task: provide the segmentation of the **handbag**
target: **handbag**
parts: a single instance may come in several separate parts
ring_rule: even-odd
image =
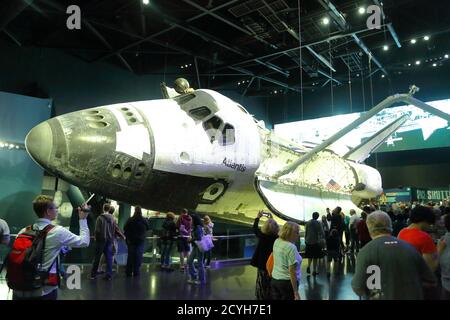
[[[214,246],[211,235],[204,235],[201,240],[195,241],[195,243],[201,252],[206,252],[212,249]]]
[[[274,260],[273,251],[268,258],[266,264],[266,269],[270,278],[272,275],[274,264]]]

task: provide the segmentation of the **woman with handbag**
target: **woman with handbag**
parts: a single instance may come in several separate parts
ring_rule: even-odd
[[[208,215],[205,215],[203,218],[204,231],[204,235],[212,238],[213,236],[213,231],[214,223],[213,223]],[[204,252],[204,262],[205,268],[210,268],[211,259],[212,253],[212,248]]]
[[[270,213],[264,213],[260,211],[254,221],[253,230],[258,240],[258,242],[250,264],[258,269],[256,282],[255,295],[257,300],[271,300],[271,279],[266,268],[267,261],[273,249],[273,245],[278,236],[279,226]],[[259,227],[260,218],[264,216],[269,217],[264,223],[261,229]]]
[[[189,240],[192,242],[192,250],[189,256],[187,261],[189,272],[190,277],[189,278],[188,283],[193,284],[205,284],[206,282],[205,276],[204,259],[204,248],[200,249],[198,244],[202,241],[203,235],[203,223],[201,218],[196,214],[190,213],[192,220],[192,234]],[[198,266],[198,270],[195,268],[194,261],[197,258]]]

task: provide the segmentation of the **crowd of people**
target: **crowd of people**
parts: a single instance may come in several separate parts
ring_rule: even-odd
[[[450,299],[450,248],[448,244],[450,240],[450,204],[445,200],[440,205],[433,203],[396,204],[380,208],[376,205],[364,206],[359,214],[354,210],[350,210],[347,216],[339,206],[332,210],[328,209],[319,221],[320,213],[314,212],[311,220],[297,224],[290,222],[280,228],[270,214],[259,213],[254,222],[254,232],[259,240],[251,262],[257,269],[256,290],[255,295],[258,300],[283,299],[299,299],[299,287],[302,258],[298,253],[299,235],[300,225],[304,225],[305,233],[305,250],[303,256],[307,260],[306,273],[315,277],[319,274],[319,261],[325,258],[327,278],[331,276],[331,263],[335,272],[341,267],[345,255],[356,256],[356,269],[352,281],[352,287],[355,293],[362,298],[373,299]],[[272,274],[268,271],[269,259],[273,259],[273,269]],[[268,218],[259,229],[260,219],[264,216]],[[367,284],[373,280],[373,287]]]
[[[7,267],[7,279],[8,285],[13,291],[13,300],[31,299],[36,300],[57,300],[60,277],[63,271],[61,260],[61,254],[67,252],[68,248],[81,248],[88,247],[90,243],[90,234],[87,218],[91,210],[90,206],[84,204],[77,209],[79,218],[79,235],[74,234],[64,227],[53,224],[57,217],[59,211],[50,196],[40,195],[33,200],[33,209],[38,218],[33,225],[20,230],[13,244],[10,253],[2,266]],[[189,276],[187,282],[191,284],[206,284],[205,268],[209,267],[211,262],[212,237],[214,224],[208,216],[201,217],[194,212],[183,209],[177,219],[173,212],[167,213],[162,228],[160,239],[161,271],[173,271],[171,260],[173,246],[177,244],[180,255],[180,271],[188,270]],[[93,233],[94,243],[94,257],[89,278],[94,281],[102,273],[105,280],[113,280],[113,263],[118,250],[118,239],[126,242],[128,252],[125,273],[127,277],[139,277],[143,259],[145,242],[149,225],[147,220],[142,215],[141,207],[135,207],[134,215],[127,220],[122,231],[113,215],[115,208],[106,202],[103,206],[103,211],[96,219]],[[8,224],[0,218],[0,234],[1,244],[9,245],[10,234]],[[204,245],[206,238],[208,246]]]
[[[356,266],[351,285],[355,293],[362,298],[375,299],[450,299],[450,204],[445,201],[439,205],[433,203],[395,204],[389,207],[365,206],[360,211],[350,210],[347,215],[341,208],[327,209],[324,215],[314,212],[311,220],[298,223],[288,221],[280,227],[270,213],[259,212],[254,221],[253,229],[258,241],[250,264],[257,268],[257,274],[255,295],[258,300],[300,300],[301,267],[303,259],[307,259],[306,274],[315,277],[321,272],[320,261],[326,259],[326,276],[330,277],[332,268],[335,272],[341,265],[345,255],[356,256]],[[12,244],[12,249],[7,262],[8,285],[13,289],[13,300],[32,299],[52,300],[57,298],[61,268],[60,254],[68,248],[82,248],[90,245],[90,233],[87,220],[91,208],[85,204],[77,208],[79,219],[79,236],[53,223],[59,213],[51,197],[40,195],[33,202],[33,209],[38,218],[34,224],[21,230]],[[180,256],[180,272],[188,271],[188,284],[202,285],[206,283],[205,268],[210,266],[214,224],[208,216],[201,217],[196,213],[183,208],[178,218],[173,212],[166,213],[160,236],[161,271],[174,271],[171,252],[176,245]],[[94,233],[94,258],[90,275],[92,281],[104,272],[106,280],[112,280],[114,257],[118,250],[118,239],[125,241],[129,249],[125,273],[127,277],[138,277],[143,259],[144,245],[149,226],[140,207],[136,207],[133,216],[126,221],[123,233],[113,215],[115,209],[107,203],[103,207],[103,213],[96,218]],[[7,245],[10,241],[10,233],[6,221],[0,219],[0,242]],[[300,224],[304,226],[305,251],[301,255],[298,248],[301,230]],[[32,265],[39,266],[33,274]],[[25,270],[29,273],[22,274],[16,270]],[[43,254],[39,257],[38,252],[40,247]],[[260,221],[266,218],[260,229]]]

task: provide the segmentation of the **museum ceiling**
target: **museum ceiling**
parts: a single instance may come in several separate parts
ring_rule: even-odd
[[[296,93],[301,89],[310,90],[332,84],[339,86],[346,84],[352,79],[373,77],[384,78],[402,74],[420,76],[420,72],[443,69],[449,67],[450,4],[449,0],[360,0],[176,0],[22,0],[18,1],[8,0],[0,4],[0,37],[23,47],[56,48],[69,53],[89,63],[107,62],[136,74],[158,74],[182,76],[200,81],[203,88],[235,90],[241,94],[251,95],[255,92],[273,92]],[[66,25],[69,15],[65,10],[75,3],[81,8],[81,30],[69,30]],[[379,26],[376,20],[377,12],[371,14],[366,11],[371,4],[381,8]]]

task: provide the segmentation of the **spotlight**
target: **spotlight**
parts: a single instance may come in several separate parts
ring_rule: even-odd
[[[446,53],[444,57],[446,58],[444,59],[446,59],[450,58],[449,57],[448,53],[447,55]]]
[[[384,51],[388,51],[389,50],[389,46],[385,45],[384,44],[383,49]]]
[[[325,25],[327,25],[331,22],[330,21],[328,17],[326,17],[322,19],[322,23]]]
[[[411,44],[414,44],[418,41],[415,39],[411,39],[410,43],[411,41]]]
[[[409,63],[408,66],[411,66],[411,63]]]
[[[381,78],[385,78],[385,75],[383,74],[382,73]]]
[[[433,67],[436,67],[438,65],[435,63],[433,63]]]
[[[366,9],[364,7],[360,7],[358,10],[359,14],[361,14],[361,15],[366,13]]]
[[[419,61],[418,59],[415,63],[416,65],[420,65],[421,63],[420,59]]]
[[[146,5],[148,5],[150,2],[150,0],[143,0],[143,4]]]
[[[428,36],[424,36],[424,40],[427,41],[431,38]]]

